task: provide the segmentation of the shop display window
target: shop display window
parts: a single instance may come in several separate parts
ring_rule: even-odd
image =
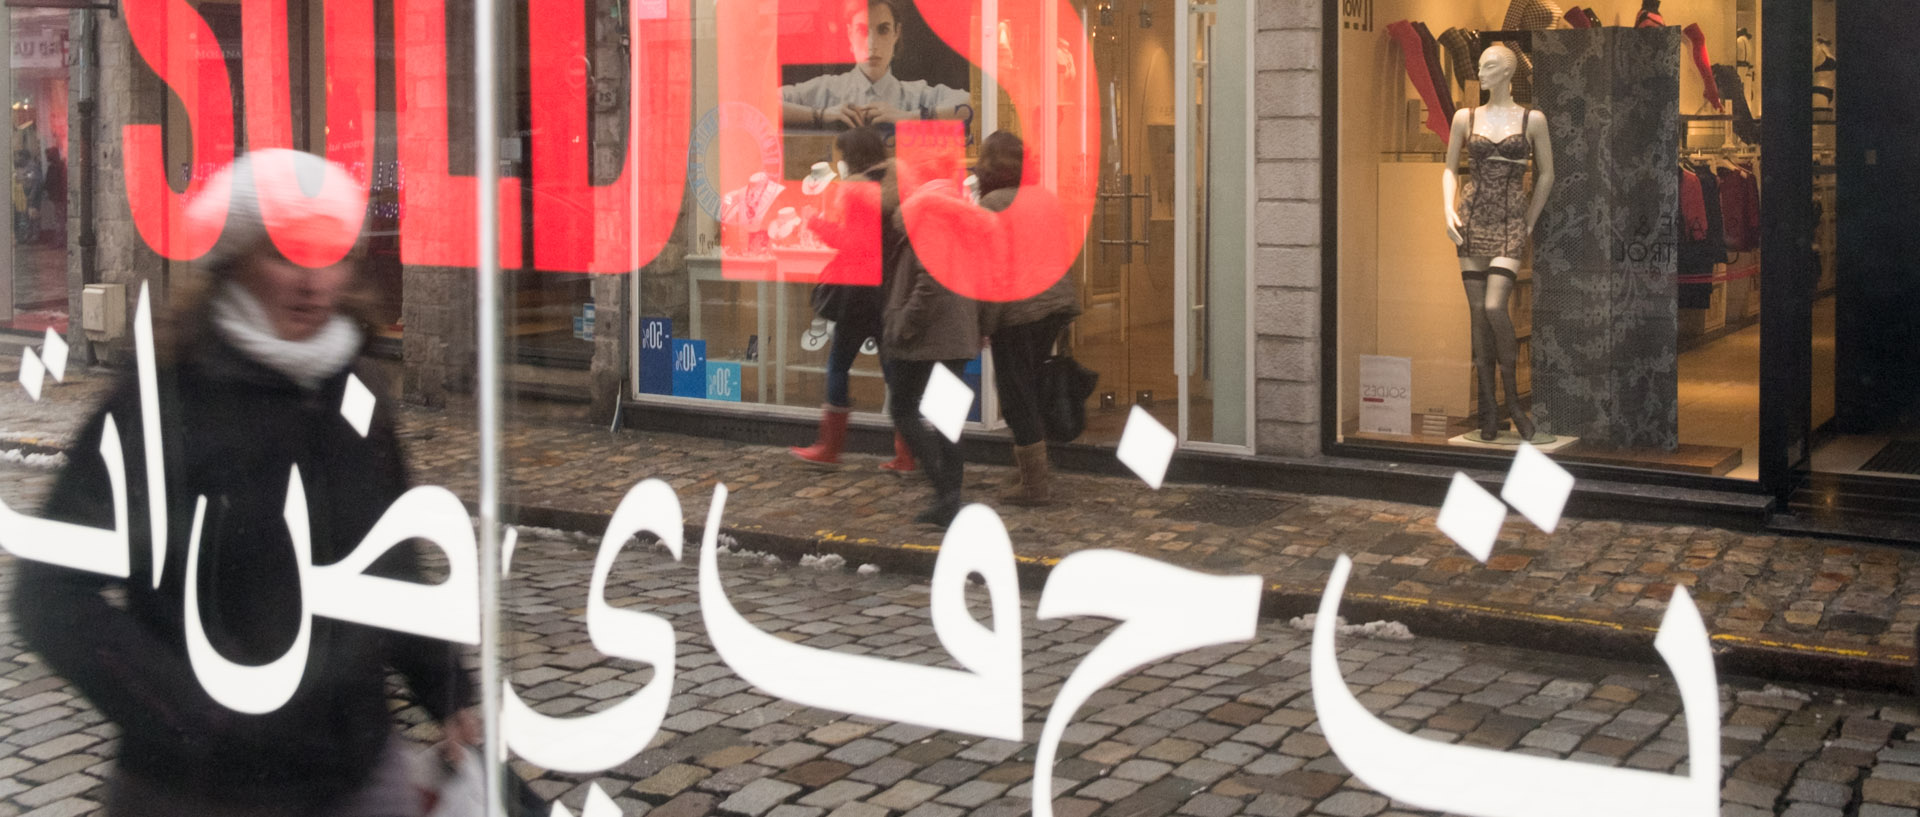
[[[1511,452],[1524,440],[1566,461],[1751,479],[1759,475],[1759,5],[1757,0],[1684,0],[1571,8],[1540,0],[1451,3],[1384,0],[1366,6],[1368,15],[1340,14],[1338,34],[1338,181],[1336,434],[1344,444],[1441,452]]]

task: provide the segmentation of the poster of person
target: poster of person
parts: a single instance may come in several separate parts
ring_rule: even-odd
[[[928,28],[909,0],[812,0],[812,9],[802,12],[803,2],[782,7],[789,14],[800,11],[798,25],[810,29],[804,36],[793,30],[793,16],[782,20],[782,119],[788,131],[838,131],[872,124],[890,135],[894,125],[905,120],[960,120],[971,142],[975,126],[969,63]]]

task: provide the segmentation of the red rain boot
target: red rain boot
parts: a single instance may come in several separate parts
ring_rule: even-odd
[[[788,450],[797,458],[817,464],[837,464],[845,441],[851,408],[825,405],[822,412],[817,441],[810,447],[792,447]]]
[[[903,437],[896,432],[894,439],[895,458],[890,461],[881,464],[880,469],[901,474],[911,473],[917,470],[917,466],[911,451]]]

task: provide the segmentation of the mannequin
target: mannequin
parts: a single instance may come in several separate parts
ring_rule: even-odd
[[[1833,111],[1835,96],[1835,78],[1837,71],[1837,64],[1830,40],[1823,36],[1816,38],[1815,57],[1815,66],[1813,70],[1813,104],[1816,111]]]
[[[1528,240],[1554,184],[1553,157],[1547,120],[1542,113],[1514,102],[1511,83],[1519,63],[1518,55],[1502,44],[1487,47],[1477,65],[1482,88],[1488,95],[1487,105],[1459,110],[1453,121],[1442,185],[1446,233],[1457,246],[1472,328],[1472,352],[1480,404],[1480,440],[1490,442],[1545,444],[1555,438],[1538,430],[1519,404],[1516,376],[1517,341],[1508,306]],[[1500,435],[1495,384],[1495,368],[1504,379],[1507,404],[1517,436]],[[1473,177],[1462,187],[1459,179],[1463,152],[1473,160]],[[1530,197],[1525,190],[1525,173],[1531,166],[1535,175]]]

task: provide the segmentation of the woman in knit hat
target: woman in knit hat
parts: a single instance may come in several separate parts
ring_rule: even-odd
[[[309,154],[277,149],[249,154],[219,173],[188,209],[189,229],[220,239],[172,289],[174,306],[157,354],[159,429],[144,422],[138,376],[128,372],[75,440],[75,452],[98,452],[108,416],[125,441],[130,580],[30,562],[19,565],[12,610],[29,645],[121,730],[107,815],[282,815],[304,817],[410,817],[426,810],[389,715],[386,677],[395,668],[452,739],[472,741],[479,725],[467,706],[471,687],[453,646],[445,642],[314,616],[303,592],[304,565],[285,517],[291,475],[297,473],[306,499],[311,565],[329,565],[346,558],[410,484],[390,413],[379,403],[369,419],[353,420],[342,404],[367,373],[353,373],[367,331],[347,306],[359,275],[366,189],[339,167]],[[297,685],[284,703],[256,715],[223,706],[202,683],[209,657],[188,647],[208,643],[221,660],[256,667],[274,662],[304,640],[308,651]],[[52,520],[109,528],[116,524],[109,468],[100,456],[77,454],[60,475],[42,513]],[[159,469],[166,491],[165,548],[154,565],[146,489],[148,469]],[[405,545],[390,550],[369,573],[418,581],[418,554]],[[162,462],[146,461],[144,435],[162,434]]]

